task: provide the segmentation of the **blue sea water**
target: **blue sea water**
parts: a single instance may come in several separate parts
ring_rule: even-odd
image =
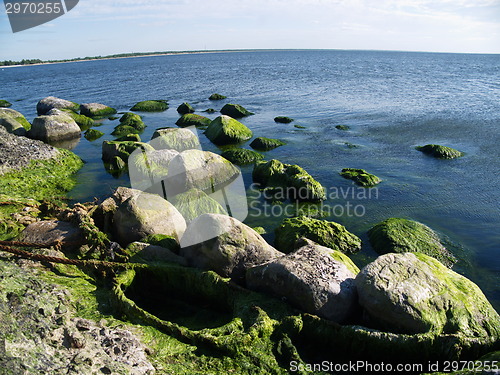
[[[82,103],[98,101],[126,112],[137,101],[149,99],[168,99],[171,107],[166,112],[142,114],[148,127],[141,137],[147,142],[156,128],[174,125],[179,116],[175,109],[186,100],[199,111],[214,107],[217,111],[227,102],[239,103],[256,114],[240,120],[254,131],[254,135],[283,139],[288,145],[265,153],[266,159],[276,158],[284,162],[301,165],[328,189],[332,196],[324,203],[336,210],[325,218],[339,222],[364,240],[364,248],[354,259],[360,266],[376,257],[368,242],[366,232],[373,224],[390,217],[405,217],[425,223],[440,233],[460,260],[454,269],[475,281],[500,311],[500,55],[484,55],[359,51],[257,51],[243,52],[176,55],[93,61],[0,69],[0,98],[8,100],[31,121],[36,115],[36,104],[41,98],[51,95]],[[129,185],[127,173],[115,178],[107,173],[101,159],[101,141],[114,139],[110,134],[118,120],[104,120],[98,128],[107,134],[93,143],[82,138],[73,150],[87,162],[78,175],[78,186],[69,194],[73,200],[82,201],[105,197],[117,186]],[[362,168],[380,177],[384,181],[366,197],[349,181],[338,175],[345,167]],[[436,160],[415,150],[414,146],[435,143],[453,147],[465,152],[465,156],[455,160]],[[284,216],[265,217],[264,213],[251,209],[247,224],[263,226],[268,230],[267,240],[273,241],[273,231]],[[211,103],[207,98],[213,91],[227,95],[228,100]],[[272,119],[280,114],[296,119],[292,124],[277,124]],[[221,151],[201,135],[202,144],[205,150]],[[242,167],[247,187],[251,184],[251,167]],[[336,125],[349,125],[349,131],[336,130]],[[275,213],[279,213],[279,206],[271,206]],[[346,212],[349,205],[357,212]],[[215,119],[217,113],[206,116]]]

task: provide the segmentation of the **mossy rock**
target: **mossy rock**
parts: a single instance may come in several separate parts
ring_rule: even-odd
[[[222,153],[221,156],[225,158],[231,162],[237,165],[244,165],[248,164],[253,163],[264,158],[264,156],[254,151],[240,148],[231,149]]]
[[[168,103],[166,100],[145,100],[147,101],[142,101],[135,104],[131,109],[131,111],[153,112],[161,112],[166,110],[169,108]]]
[[[344,178],[352,180],[357,184],[364,187],[372,187],[380,183],[382,180],[376,176],[367,172],[363,169],[349,168],[343,168],[340,174]]]
[[[141,138],[139,134],[127,134],[125,135],[120,137],[115,140],[117,141],[128,141],[141,142]]]
[[[285,187],[288,181],[287,176],[285,173],[286,165],[275,159],[271,159],[273,160],[258,162],[254,168],[252,174],[253,181],[260,184],[264,186],[279,187]]]
[[[336,125],[335,128],[339,130],[346,131],[350,130],[350,127],[346,125]]]
[[[223,95],[216,93],[215,93],[211,95],[210,96],[208,99],[213,101],[226,99],[227,97]]]
[[[267,151],[271,150],[280,146],[286,145],[286,143],[280,140],[262,137],[259,137],[255,139],[250,143],[250,147],[251,147],[257,150],[263,151]]]
[[[195,110],[189,103],[185,102],[184,102],[177,108],[177,112],[182,115],[195,112]]]
[[[397,218],[390,218],[372,227],[368,232],[370,243],[378,254],[415,252],[422,253],[431,256],[440,261],[445,265],[450,267],[456,262],[456,258],[444,247],[440,240],[438,235],[429,227],[421,223],[407,219]]]
[[[342,225],[334,222],[324,220],[320,220],[304,216],[284,219],[282,223],[275,231],[275,247],[279,250],[285,253],[289,253],[295,249],[295,245],[297,240],[304,237],[313,241],[320,245],[339,251],[345,254],[358,252],[361,248],[361,241],[358,237],[351,233]]]
[[[298,129],[306,129],[306,127],[301,125],[295,124],[294,127]]]
[[[63,99],[58,98],[56,97],[50,96],[40,100],[37,104],[37,115],[44,115],[53,109],[64,110],[68,110],[72,111],[76,113],[80,110],[80,105],[77,103]]]
[[[127,162],[130,155],[132,153],[138,148],[140,148],[147,152],[148,151],[154,151],[154,148],[150,145],[146,143],[129,141],[104,141],[102,145],[102,160],[105,162],[110,163],[115,156],[120,157],[123,161]]]
[[[190,222],[203,214],[220,214],[227,215],[227,211],[214,199],[209,196],[201,190],[194,188],[177,195],[169,199],[186,220],[186,222]]]
[[[187,113],[182,116],[177,120],[176,125],[181,126],[179,127],[194,126],[208,126],[213,121],[208,118],[200,115],[199,115],[191,113]]]
[[[274,118],[274,121],[278,123],[290,123],[294,121],[294,119],[289,117],[283,116],[278,116]]]
[[[442,159],[452,159],[457,158],[463,156],[463,153],[455,149],[445,146],[438,145],[432,144],[427,144],[429,145],[415,147],[416,149],[422,152],[427,155],[437,158]]]
[[[4,108],[12,106],[12,104],[6,100],[0,100],[0,107],[4,107]]]
[[[88,117],[95,118],[107,117],[108,116],[117,113],[117,110],[111,107],[98,103],[86,103],[80,105],[80,114]]]
[[[212,108],[209,108],[207,109],[202,112],[211,113],[215,113],[216,111],[216,110]]]
[[[256,227],[252,227],[253,230],[260,235],[263,235],[267,233],[266,229],[263,227],[258,226]]]
[[[229,116],[233,118],[239,118],[255,114],[251,112],[250,112],[240,105],[236,104],[228,104],[224,105],[220,112],[221,112],[221,114]]]
[[[17,135],[26,135],[26,132],[31,129],[31,125],[21,113],[17,111],[13,110],[9,108],[0,108],[0,126],[3,126],[10,133]]]
[[[207,138],[217,145],[222,145],[233,144],[243,142],[251,138],[253,134],[251,130],[241,123],[230,116],[222,115],[213,120],[205,131]]]
[[[98,130],[94,129],[89,129],[84,133],[84,137],[88,140],[91,141],[93,141],[98,139],[104,135],[104,133]]]
[[[63,109],[62,111],[67,114],[78,124],[81,129],[88,129],[93,126],[94,126],[95,122],[93,119],[84,115],[75,113],[74,111],[67,109]]]
[[[166,128],[160,128],[155,131],[153,135],[150,143],[156,150],[163,149],[168,149],[175,150],[179,152],[192,149],[202,149],[198,137],[192,131],[188,129],[170,128]]]
[[[145,123],[142,121],[142,117],[139,115],[135,113],[128,112],[124,114],[123,114],[119,121],[120,122],[120,126],[130,126],[134,128],[139,131],[143,131],[146,127]]]
[[[153,245],[162,247],[167,249],[178,255],[180,248],[179,244],[175,238],[171,236],[160,234],[151,234],[140,240],[140,242],[147,243]]]
[[[113,171],[119,171],[123,170],[127,167],[126,160],[125,162],[122,158],[118,156],[114,156],[111,160],[108,167],[108,170]]]
[[[114,131],[110,134],[117,137],[122,137],[126,136],[130,134],[138,134],[143,132],[131,126],[127,125],[119,125],[114,128]]]

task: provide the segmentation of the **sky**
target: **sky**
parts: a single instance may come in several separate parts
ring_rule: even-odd
[[[500,53],[500,0],[155,0],[80,0],[77,6],[66,14],[46,24],[13,34],[4,7],[0,4],[0,60],[18,60],[26,58],[59,59],[136,52],[236,49],[355,49],[478,53]]]

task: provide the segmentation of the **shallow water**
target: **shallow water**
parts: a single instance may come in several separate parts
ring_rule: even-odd
[[[289,144],[266,153],[266,157],[302,166],[333,193],[337,192],[350,195],[328,200],[324,203],[336,210],[327,218],[341,223],[364,240],[364,249],[353,258],[360,266],[375,256],[367,241],[366,232],[373,224],[389,217],[399,216],[418,220],[438,231],[450,242],[450,248],[462,259],[454,268],[478,283],[493,304],[500,310],[500,174],[499,170],[500,118],[500,55],[480,55],[354,51],[278,51],[164,56],[96,61],[0,69],[0,98],[8,100],[31,121],[36,115],[36,102],[42,98],[51,95],[79,102],[100,102],[126,112],[136,101],[148,99],[169,99],[170,109],[162,113],[142,114],[148,127],[141,136],[147,142],[156,128],[173,125],[179,116],[175,110],[180,103],[188,101],[199,111],[209,108],[220,109],[226,101],[241,104],[256,114],[242,120],[258,136],[284,139]],[[87,162],[78,175],[78,185],[69,195],[77,201],[107,196],[116,186],[129,185],[128,175],[113,177],[105,171],[101,159],[101,142],[114,138],[109,135],[118,121],[106,120],[97,128],[107,134],[93,143],[82,138],[73,150]],[[370,198],[351,197],[360,190],[337,174],[345,167],[363,168],[384,180]],[[466,153],[462,158],[449,161],[430,158],[415,150],[416,145],[438,143],[456,148]],[[265,227],[269,232],[266,238],[272,241],[272,232],[282,217],[266,217],[251,209],[248,225]],[[229,100],[212,103],[206,99],[213,91],[229,96]],[[286,114],[296,120],[290,124],[275,124],[273,117]],[[203,149],[220,152],[217,148],[201,136]],[[247,187],[251,184],[251,167],[243,167]],[[349,203],[358,208],[355,214],[346,212]],[[337,130],[335,125],[349,125],[350,131]],[[286,206],[268,206],[277,214]],[[305,129],[294,128],[295,124],[303,125]],[[350,149],[346,142],[359,146]],[[206,116],[215,119],[217,113]]]

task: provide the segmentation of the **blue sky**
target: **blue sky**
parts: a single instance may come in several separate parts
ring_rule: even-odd
[[[4,7],[0,5],[0,60],[30,58],[52,59],[71,58],[129,52],[198,50],[205,49],[266,49],[270,48],[329,49],[368,49],[481,53],[500,53],[500,0],[209,0],[127,0],[117,1],[95,0],[80,0],[79,4],[69,13],[46,24],[32,29],[13,34],[10,28]]]

